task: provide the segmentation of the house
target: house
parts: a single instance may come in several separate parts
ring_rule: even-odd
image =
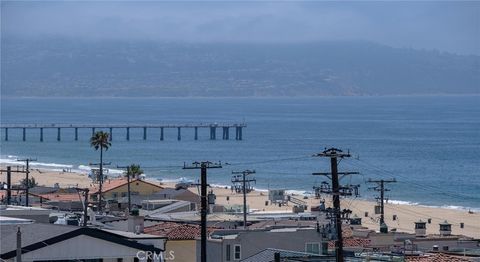
[[[424,222],[415,222],[415,234],[392,231],[385,233],[380,233],[364,228],[358,227],[352,230],[345,226],[343,231],[345,240],[350,240],[352,250],[356,251],[367,248],[373,250],[390,252],[388,251],[397,250],[398,252],[413,253],[417,251],[439,251],[448,252],[454,250],[476,249],[479,250],[478,241],[471,238],[459,235],[452,235],[448,223],[444,222],[439,224],[439,234],[425,234]],[[355,246],[359,249],[354,249]]]
[[[117,201],[120,199],[128,196],[128,182],[126,178],[121,178],[117,179],[108,180],[104,181],[102,188],[102,194],[104,200],[113,200]],[[144,180],[138,179],[134,179],[130,181],[130,188],[131,196],[137,196],[135,195],[146,196],[151,195],[158,192],[164,188],[162,186]],[[99,191],[98,185],[90,189],[90,201],[98,201],[98,195]]]
[[[453,255],[441,253],[426,253],[428,254],[417,255],[411,256],[413,255],[407,256],[405,257],[405,261],[408,262],[468,262],[479,261],[478,256],[477,258],[458,255]]]
[[[52,210],[42,208],[38,207],[31,207],[19,206],[9,205],[3,206],[3,204],[0,208],[0,216],[22,219],[26,219],[35,221],[38,223],[50,223],[50,215],[52,212]]]
[[[165,238],[146,234],[137,234],[129,232],[110,231],[93,228],[61,225],[57,225],[36,223],[27,224],[23,223],[19,224],[10,224],[0,224],[0,232],[2,236],[2,240],[0,244],[0,258],[4,261],[15,261],[17,254],[17,239],[20,234],[22,261],[46,261],[61,260],[65,261],[92,260],[108,262],[112,262],[123,261],[128,262],[139,261],[147,261],[146,254],[161,254],[164,250]],[[159,261],[159,259],[155,259],[151,261]]]
[[[56,187],[36,186],[29,189],[29,206],[39,206],[41,207],[45,205],[57,208],[61,210],[75,211],[83,209],[83,201],[75,188],[62,188]],[[11,190],[10,204],[22,205],[26,205],[26,198],[25,191],[21,190]],[[7,194],[6,190],[4,191],[0,191],[0,202],[7,204]],[[51,201],[51,203],[47,202]]]
[[[83,200],[83,196],[79,195],[77,192],[73,193],[58,193],[58,191],[53,193],[37,194],[31,194],[37,197],[42,201],[40,202],[41,206],[45,205],[59,210],[68,211],[82,211],[84,207]]]
[[[187,201],[193,203],[195,203],[198,208],[200,205],[200,196],[187,189],[180,189],[176,190],[175,188],[165,188],[160,191],[156,193],[152,196],[152,198],[157,199],[170,199]]]
[[[167,240],[165,250],[168,255],[172,251],[175,256],[175,260],[185,262],[196,262],[196,257],[192,254],[196,254],[196,239],[200,238],[201,231],[199,225],[182,223],[168,222],[160,222],[160,223],[144,228],[144,232],[148,234],[155,235],[163,236],[167,237]],[[207,228],[208,235],[216,229],[211,228]]]
[[[242,262],[268,262],[275,261],[275,257],[282,259],[279,261],[285,261],[285,259],[302,259],[298,261],[318,261],[333,262],[335,261],[335,257],[331,255],[321,255],[295,251],[278,249],[268,248],[256,254],[242,260]]]
[[[295,251],[298,252],[304,252],[317,255],[326,253],[327,243],[323,237],[321,232],[314,228],[279,228],[268,230],[223,230],[212,232],[207,244],[207,261],[211,261],[215,262],[240,261],[245,258],[252,256],[266,249],[271,248]],[[197,241],[197,250],[200,250],[200,241]],[[200,252],[197,252],[197,261],[200,261]]]

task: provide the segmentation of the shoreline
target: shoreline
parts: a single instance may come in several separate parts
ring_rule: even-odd
[[[51,163],[33,162],[30,164],[31,170],[38,170],[45,173],[55,172],[69,174],[88,175],[90,171],[90,167],[86,165],[63,164]],[[480,207],[474,207],[448,204],[440,205],[431,204],[433,205],[424,204],[414,201],[410,201],[397,199],[393,199],[386,202],[392,204],[397,204],[407,206],[411,206],[442,209],[464,211],[472,211],[476,213],[480,213]],[[176,185],[175,184],[182,181],[185,181],[194,182],[186,177],[172,178],[166,178],[166,179],[151,177],[147,176],[147,180],[159,183]],[[13,166],[24,166],[24,162],[18,162],[15,160],[11,160],[17,158],[17,156],[11,155],[4,155],[9,158],[0,158],[0,167],[4,168],[7,164],[11,164]],[[308,190],[294,189],[285,189],[288,195],[304,197],[307,196],[310,198],[314,196],[313,192]],[[121,175],[124,171],[119,169],[111,168],[105,168],[109,171],[106,175],[111,178],[115,178]],[[212,188],[225,188],[229,189],[230,185],[218,183],[212,183]],[[268,193],[268,189],[256,187],[253,189],[258,192]],[[371,202],[375,201],[372,199],[361,197],[356,198],[356,200]]]
[[[467,210],[417,205],[408,205],[400,203],[390,203],[385,203],[385,221],[390,229],[396,228],[400,232],[414,233],[414,222],[420,220],[426,221],[430,218],[433,222],[427,225],[427,234],[438,234],[438,224],[446,220],[452,224],[452,234],[457,235],[459,234],[475,238],[480,239],[480,212],[475,212],[471,215]],[[89,187],[93,184],[87,174],[82,174],[71,172],[62,172],[35,168],[31,168],[31,176],[37,181],[38,185],[51,186],[57,183],[62,187],[70,187],[74,186],[83,187]],[[378,224],[377,217],[374,213],[375,202],[358,198],[348,199],[341,199],[342,208],[347,208],[352,210],[352,214],[362,218],[362,222],[364,226],[370,229],[378,231]],[[293,205],[289,204],[280,207],[276,205],[265,205],[265,201],[268,200],[268,192],[256,190],[247,194],[247,200],[249,208],[252,213],[259,212],[282,212],[291,213]],[[230,187],[211,187],[217,197],[216,203],[224,206],[241,205],[243,202],[243,195],[231,191]],[[313,197],[309,197],[304,200],[302,195],[302,200],[307,202],[308,208],[305,212],[309,212],[312,206],[317,206],[320,200]],[[149,179],[147,176],[147,180],[168,187],[174,187],[177,181],[160,181],[156,179]],[[12,183],[17,183],[24,178],[24,174],[12,173]],[[0,182],[5,182],[6,178],[5,172],[0,178]],[[198,194],[196,187],[192,187],[188,190]],[[331,204],[331,199],[328,198],[324,201],[327,206]],[[460,228],[460,223],[464,223],[464,228]],[[3,168],[6,164],[0,164]],[[365,212],[368,212],[368,216],[365,216]],[[396,215],[395,221],[392,215]]]

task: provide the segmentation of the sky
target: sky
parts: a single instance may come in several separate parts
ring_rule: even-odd
[[[352,40],[368,41],[390,46],[444,51],[452,53],[480,55],[480,1],[461,2],[431,1],[412,2],[400,1],[349,2],[301,1],[179,1],[172,2],[158,1],[19,1],[1,1],[1,38],[18,37],[32,38],[55,37],[65,37],[96,41],[111,40],[187,42],[201,43],[210,42],[253,43],[297,43],[323,41]]]

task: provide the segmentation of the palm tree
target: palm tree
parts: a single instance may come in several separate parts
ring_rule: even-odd
[[[131,196],[130,183],[130,179],[131,177],[135,179],[135,178],[139,178],[140,175],[143,174],[143,170],[139,167],[141,166],[136,164],[131,164],[131,165],[127,167],[127,171],[125,175],[126,175],[127,179],[127,183],[128,199],[128,212],[132,211],[131,210]]]
[[[27,180],[28,179],[22,179],[20,183],[24,188],[32,188],[37,186],[38,184],[35,179],[36,178],[32,177]]]
[[[90,141],[90,145],[95,148],[95,150],[101,149],[100,150],[100,157],[99,170],[100,174],[99,175],[99,183],[98,204],[98,210],[102,212],[102,196],[103,174],[103,151],[108,149],[111,145],[109,141],[109,133],[103,131],[99,131],[95,133],[91,137]]]

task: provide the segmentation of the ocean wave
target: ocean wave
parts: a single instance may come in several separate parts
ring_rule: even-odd
[[[302,190],[287,190],[284,192],[288,195],[301,196],[309,196],[313,195],[313,193],[308,191]]]
[[[388,200],[388,203],[391,204],[401,205],[418,206],[432,208],[450,209],[455,210],[462,210],[467,211],[480,212],[480,208],[475,208],[462,206],[452,205],[427,205],[421,204],[417,202],[406,201],[398,200]]]
[[[39,168],[37,167],[54,168],[72,168],[73,166],[74,165],[62,164],[54,163],[34,162],[33,161],[28,164],[32,167]],[[21,161],[17,161],[18,157],[9,155],[7,158],[0,158],[0,164],[8,164],[13,165],[24,166],[26,162]]]
[[[120,175],[124,174],[125,171],[120,169],[104,168],[108,173],[108,174],[115,175]],[[87,173],[91,172],[92,169],[93,168],[87,165],[78,165],[78,170],[79,170],[84,173],[86,172]]]
[[[194,181],[185,177],[179,177],[181,178],[171,179],[166,179],[158,178],[159,181],[167,183],[173,183],[190,182],[194,182]]]
[[[408,205],[415,206],[420,204],[416,202],[405,201],[401,200],[388,200],[388,202],[386,203],[393,204],[404,205]]]

